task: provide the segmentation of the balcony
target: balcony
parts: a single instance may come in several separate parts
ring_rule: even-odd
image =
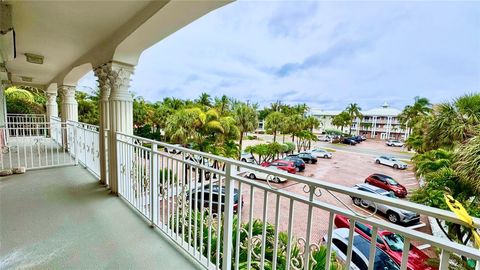
[[[249,266],[255,269],[311,269],[322,264],[317,260],[323,249],[327,258],[325,269],[330,269],[330,265],[340,263],[348,270],[355,262],[352,253],[356,224],[362,223],[371,227],[371,236],[374,240],[381,230],[387,230],[404,237],[403,250],[409,250],[410,244],[432,246],[424,251],[439,264],[439,269],[448,269],[452,256],[460,255],[475,260],[480,260],[480,251],[472,247],[458,244],[431,233],[429,218],[466,225],[451,212],[424,206],[398,199],[375,195],[337,184],[262,167],[122,133],[116,132],[116,160],[117,178],[109,181],[118,185],[118,198],[109,194],[108,190],[96,181],[100,167],[98,148],[99,134],[95,126],[71,121],[63,124],[53,117],[50,123],[9,125],[4,133],[10,136],[2,155],[3,168],[10,166],[26,166],[29,170],[26,174],[0,179],[1,214],[0,225],[2,240],[1,261],[14,268],[31,265],[46,268],[152,268],[160,265],[168,269],[190,269],[197,267],[208,269],[243,269]],[[366,210],[352,204],[351,196],[376,205],[384,205],[420,214],[424,227],[420,229],[391,223],[381,216]],[[348,234],[346,255],[343,259],[332,252],[335,215],[348,217]],[[374,269],[374,262],[379,252],[374,241],[369,244],[368,269]],[[404,252],[397,264],[399,269],[410,269],[412,262],[408,252]],[[246,176],[266,174],[266,181],[252,180]],[[290,182],[286,187],[275,182],[284,178]],[[480,227],[480,219],[474,219],[474,226]],[[38,168],[51,168],[47,170],[30,170]]]

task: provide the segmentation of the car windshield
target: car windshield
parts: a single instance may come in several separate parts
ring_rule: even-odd
[[[404,244],[404,240],[403,236],[397,234],[391,233],[393,234],[388,234],[383,236],[383,238],[384,240],[392,251],[402,251],[403,249]]]
[[[395,270],[399,269],[398,267],[392,259],[384,252],[380,249],[376,247],[375,260],[373,269],[378,270],[382,270],[386,269],[391,270]],[[370,250],[370,243],[371,242],[359,235],[358,235],[354,237],[353,241],[353,245],[367,258],[369,258]]]
[[[390,177],[386,177],[384,178],[387,182],[387,183],[391,185],[396,186],[398,185],[398,182],[392,178]]]

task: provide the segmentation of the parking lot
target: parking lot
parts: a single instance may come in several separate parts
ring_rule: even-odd
[[[339,145],[334,145],[319,142],[313,147],[334,148],[333,159],[319,158],[317,164],[307,165],[305,171],[297,174],[311,177],[315,180],[338,184],[350,187],[363,182],[368,175],[375,173],[382,173],[390,176],[406,187],[409,192],[418,187],[418,183],[411,169],[403,170],[396,170],[387,166],[375,164],[375,155],[387,154],[404,158],[412,156],[398,148],[386,147],[382,142],[374,141],[366,141],[357,146]],[[293,235],[297,238],[306,238],[308,210],[308,206],[295,203],[293,217]],[[327,232],[329,213],[318,209],[314,209],[312,223],[312,241],[318,243]],[[335,194],[340,201],[325,191],[315,199],[345,208],[343,203],[360,214],[368,215],[373,212],[354,205],[350,197],[342,194]],[[288,199],[282,198],[280,202],[280,216],[279,229],[287,232],[290,206]],[[259,190],[254,193],[253,217],[263,219],[264,192]],[[291,181],[280,184],[271,184],[275,187],[308,196],[304,189],[304,185]],[[273,225],[275,221],[275,211],[276,195],[270,194],[267,200],[267,221]],[[250,210],[250,193],[244,191],[244,206],[242,210],[242,221],[248,222]],[[422,215],[420,224],[413,225],[420,231],[429,232],[430,228],[426,219]],[[386,219],[382,214],[376,213],[375,218]],[[250,141],[246,144],[262,143],[262,141]]]

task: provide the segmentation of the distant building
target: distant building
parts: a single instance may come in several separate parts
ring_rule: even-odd
[[[398,119],[398,115],[402,112],[399,110],[391,107],[385,102],[381,107],[361,112],[363,116],[361,119],[357,118],[355,119],[351,128],[353,134],[366,136],[367,138],[378,139],[407,139],[409,134],[407,130],[403,129]],[[321,124],[318,132],[321,133],[328,129],[337,129],[340,127],[333,126],[331,123],[332,119],[342,111],[325,111],[312,109],[311,114],[318,118]],[[347,133],[351,127],[345,126],[343,131]]]

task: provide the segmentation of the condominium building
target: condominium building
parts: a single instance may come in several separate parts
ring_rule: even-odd
[[[400,110],[389,106],[386,102],[380,107],[364,111],[361,111],[362,117],[354,119],[352,126],[344,126],[342,132],[349,132],[350,128],[353,134],[366,136],[367,138],[378,139],[406,139],[408,136],[408,130],[405,130],[398,119],[398,115],[402,112]],[[332,124],[332,119],[342,111],[325,111],[314,109],[312,109],[311,114],[318,118],[321,124],[317,132],[321,133],[328,129],[338,129],[341,127],[337,127]]]

